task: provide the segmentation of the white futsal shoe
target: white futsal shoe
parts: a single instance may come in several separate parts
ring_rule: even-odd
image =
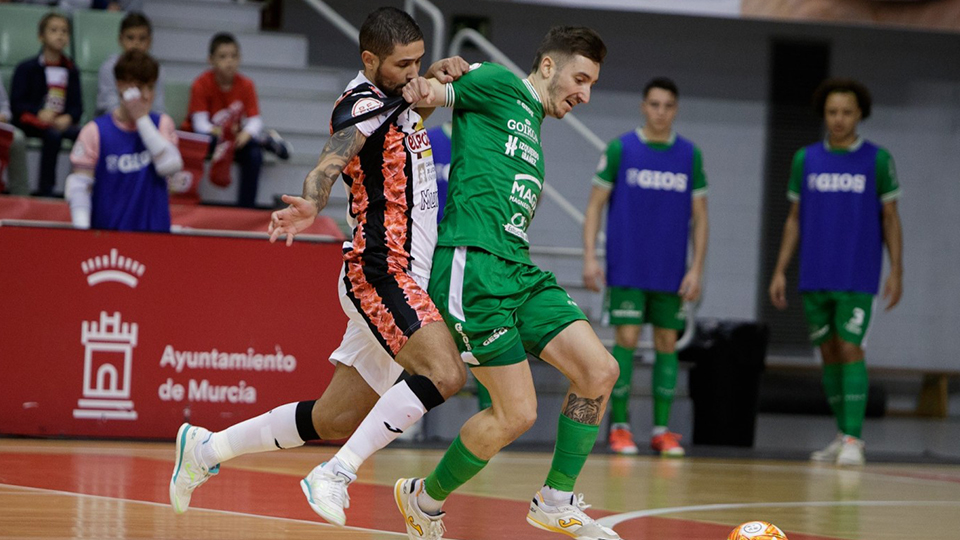
[[[344,509],[349,507],[348,485],[356,479],[355,475],[339,467],[333,467],[329,470],[325,469],[326,462],[314,468],[300,483],[302,490],[311,508],[326,521],[337,526],[345,526],[346,518]]]
[[[842,466],[861,466],[865,464],[864,443],[862,440],[851,436],[843,436],[841,447],[836,459],[836,464]]]
[[[572,496],[570,504],[554,507],[545,504],[540,492],[536,493],[531,503],[529,512],[526,519],[528,523],[543,530],[565,534],[577,540],[621,540],[620,536],[610,528],[601,525],[583,511],[590,506],[584,502],[582,494]]]
[[[194,490],[219,472],[219,464],[211,468],[206,467],[200,457],[201,445],[209,441],[212,433],[204,428],[184,423],[179,428],[176,439],[176,453],[174,470],[170,483],[169,490],[170,500],[175,512],[179,514],[187,511]]]
[[[838,433],[836,437],[828,446],[821,450],[813,452],[810,456],[811,460],[816,462],[835,463],[841,451],[843,444],[844,436],[842,433]]]
[[[418,495],[424,488],[424,480],[420,478],[400,478],[395,485],[395,500],[405,522],[407,534],[410,540],[441,540],[445,529],[442,520],[444,513],[434,516],[428,515],[421,510],[416,500]]]

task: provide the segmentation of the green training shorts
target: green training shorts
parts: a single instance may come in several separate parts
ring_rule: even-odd
[[[859,346],[864,343],[873,310],[874,296],[866,293],[835,291],[813,291],[801,293],[812,344],[819,346],[836,333],[843,341]]]
[[[651,323],[655,327],[678,330],[684,330],[686,319],[682,298],[676,294],[625,287],[608,287],[605,302],[606,312],[609,324],[617,326],[622,325],[640,325],[646,322]]]

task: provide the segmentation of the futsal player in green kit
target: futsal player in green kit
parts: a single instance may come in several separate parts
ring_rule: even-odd
[[[527,357],[528,352],[557,368],[572,381],[562,407],[554,456],[543,487],[534,495],[526,521],[533,526],[583,540],[620,539],[613,530],[603,527],[583,512],[583,496],[573,494],[575,481],[592,449],[607,400],[618,375],[618,366],[597,338],[583,313],[551,275],[530,262],[527,230],[535,212],[544,182],[544,158],[540,140],[542,120],[547,116],[561,118],[579,103],[587,103],[607,49],[596,32],[584,27],[556,27],[550,30],[539,47],[530,75],[523,80],[496,63],[478,64],[451,85],[418,78],[403,89],[406,100],[426,107],[453,106],[452,162],[448,196],[428,288],[473,375],[489,390],[493,405],[471,417],[428,478],[399,479],[394,490],[410,539],[439,539],[443,531],[441,506],[449,494],[478,473],[497,452],[525,432],[537,418],[536,394]]]
[[[599,292],[605,274],[596,258],[595,243],[604,206],[609,202],[607,221],[606,279],[609,322],[615,326],[615,346],[612,353],[620,365],[620,377],[612,392],[609,445],[615,453],[638,454],[630,429],[628,410],[634,354],[643,322],[650,322],[654,327],[653,405],[654,419],[650,447],[663,456],[678,457],[685,455],[678,436],[667,429],[678,371],[676,345],[678,334],[685,326],[684,300],[693,302],[699,297],[708,236],[707,188],[700,149],[672,130],[678,107],[678,89],[672,79],[654,78],[644,88],[641,109],[645,122],[643,127],[624,134],[610,143],[601,158],[586,212],[584,227],[584,285]],[[688,269],[686,254],[692,231],[693,256]]]
[[[882,292],[889,310],[899,302],[902,289],[902,232],[897,207],[900,190],[892,158],[888,151],[862,138],[857,132],[858,122],[869,117],[871,110],[871,95],[861,83],[847,79],[830,79],[821,84],[814,96],[814,105],[825,121],[827,132],[825,140],[800,149],[794,157],[787,195],[792,203],[784,228],[780,251],[769,289],[771,301],[779,309],[787,308],[785,271],[798,244],[800,248],[800,268],[799,285],[812,343],[819,348],[823,362],[823,387],[837,421],[839,434],[826,448],[811,455],[811,460],[846,465],[862,465],[865,460],[861,434],[865,414],[868,385],[864,354],[864,346],[881,275],[883,244],[887,247],[891,267]]]

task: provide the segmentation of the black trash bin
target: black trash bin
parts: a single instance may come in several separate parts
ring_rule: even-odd
[[[680,361],[693,363],[689,376],[689,392],[694,405],[693,444],[752,447],[754,443],[756,419],[758,410],[760,381],[764,368],[769,333],[766,325],[754,322],[732,321],[697,321],[697,334],[692,343],[679,354]]]

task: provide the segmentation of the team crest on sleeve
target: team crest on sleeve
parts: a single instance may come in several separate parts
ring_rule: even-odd
[[[379,108],[383,106],[383,103],[377,99],[369,97],[365,97],[358,100],[353,104],[351,112],[352,116],[355,117]]]

